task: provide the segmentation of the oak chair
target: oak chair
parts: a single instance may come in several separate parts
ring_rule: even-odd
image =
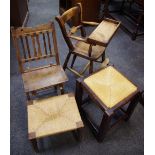
[[[37,141],[41,138],[58,134],[71,131],[73,132],[73,134],[77,141],[81,140],[80,137],[80,128],[84,127],[75,99],[74,95],[71,93],[67,94],[41,99],[33,100],[27,102],[28,125],[28,138],[32,143],[33,147],[36,152],[39,152],[39,147],[38,149]]]
[[[16,49],[16,54],[19,66],[20,72],[21,72],[24,85],[24,89],[28,99],[29,101],[31,92],[34,96],[35,95],[37,91],[43,90],[54,86],[56,90],[56,88],[60,88],[61,94],[64,92],[63,86],[66,81],[68,81],[68,79],[63,69],[60,64],[58,50],[56,36],[55,27],[53,22],[49,22],[49,23],[36,26],[37,27],[21,27],[16,29],[13,27],[11,28],[14,45]]]
[[[63,66],[64,70],[67,69],[71,71],[77,75],[81,77],[83,74],[88,68],[89,66],[89,73],[92,73],[93,71],[93,62],[98,62],[102,63],[105,59],[105,48],[104,46],[94,45],[89,43],[85,37],[86,37],[86,32],[85,34],[84,26],[95,26],[99,25],[99,23],[93,22],[83,21],[82,14],[82,7],[80,3],[79,2],[76,6],[64,12],[61,16],[58,16],[54,19],[56,19],[59,25],[64,38],[68,46],[69,50],[69,52],[67,56]],[[80,73],[73,69],[73,66],[77,56],[88,60],[89,62]],[[79,19],[79,25],[77,26],[73,26],[68,32],[65,26],[66,23],[70,21],[70,20],[75,17],[78,17]],[[73,58],[72,60],[71,67],[68,67],[67,65],[72,54],[73,54]],[[79,29],[81,32],[81,36],[74,35]],[[72,39],[77,41],[75,45],[73,45]],[[97,59],[102,58],[101,62]]]
[[[98,141],[98,142],[102,142],[106,134],[109,130],[111,128],[121,121],[123,120],[128,121],[131,116],[139,100],[140,96],[140,92],[137,86],[130,81],[115,68],[113,66],[109,66],[104,69],[102,69],[85,78],[81,78],[77,79],[76,86],[76,100],[80,111],[83,117],[86,119],[89,126]],[[103,113],[102,118],[100,124],[95,123],[92,118],[92,113],[88,113],[87,108],[88,104],[91,99],[99,108],[100,108]],[[84,95],[83,94],[84,92],[88,94],[89,97],[84,99]]]

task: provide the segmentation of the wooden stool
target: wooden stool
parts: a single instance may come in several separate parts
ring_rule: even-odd
[[[119,72],[113,67],[109,66],[97,72],[86,78],[81,78],[77,80],[76,87],[76,98],[79,108],[79,109],[85,117],[92,130],[93,133],[99,142],[103,142],[102,141],[107,131],[122,119],[127,120],[129,119],[134,109],[137,104],[137,100],[139,99],[139,91],[137,87]],[[85,102],[84,103],[83,96],[83,91],[84,91],[90,96],[88,97],[94,101],[99,107],[103,112],[103,117],[100,126],[97,126],[88,116],[86,112],[83,107]],[[121,116],[114,121],[112,120],[120,110]],[[124,106],[128,103],[130,103],[127,109],[125,111]]]
[[[37,141],[38,138],[49,136],[69,131],[74,131],[74,135],[78,138],[79,138],[77,134],[76,136],[75,133],[78,134],[78,129],[84,126],[80,116],[74,95],[70,93],[71,94],[68,94],[52,97],[41,99],[36,100],[28,101],[27,111],[28,115],[28,136],[32,143],[36,152],[38,152]]]

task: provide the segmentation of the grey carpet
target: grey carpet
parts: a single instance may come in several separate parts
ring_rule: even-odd
[[[39,140],[39,146],[41,150],[40,155],[95,155],[93,154],[100,155],[104,154],[107,155],[136,155],[143,154],[144,148],[144,120],[144,111],[142,106],[138,104],[131,118],[128,122],[124,122],[118,125],[111,130],[106,136],[102,143],[98,143],[90,131],[86,124],[82,131],[83,138],[80,143],[76,142],[71,133],[67,133]],[[28,140],[27,131],[27,124],[26,101],[26,97],[24,93],[21,76],[18,70],[18,66],[16,58],[14,49],[11,40],[11,50],[10,48],[11,55],[10,59],[11,63],[11,70],[10,74],[11,80],[10,91],[11,101],[10,105],[11,115],[10,121],[11,125],[11,139],[10,143],[11,147],[11,155],[31,155],[35,154]],[[142,89],[143,89],[144,71],[143,55],[144,53],[144,37],[139,37],[136,41],[132,41],[129,36],[120,29],[112,40],[107,49],[106,52],[112,63],[125,75]],[[50,20],[54,20],[54,18],[58,13],[58,0],[30,0],[29,5],[30,15],[29,20],[27,25],[30,26],[35,26],[35,25],[48,22]],[[57,23],[54,21],[56,26],[57,38],[60,56],[61,60],[61,64],[63,64],[68,50],[61,33]],[[66,91],[71,92],[75,92],[75,83],[76,77],[70,72],[66,71],[69,78],[69,82],[65,86]],[[91,113],[94,114],[95,119],[99,118],[101,112],[94,107],[91,108]],[[77,60],[74,67],[80,68],[86,61],[78,59]],[[97,69],[99,65],[95,64],[95,69]],[[89,27],[87,31],[90,31]]]

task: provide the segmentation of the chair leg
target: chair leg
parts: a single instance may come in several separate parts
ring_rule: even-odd
[[[67,56],[64,64],[63,67],[64,71],[67,67],[67,65],[71,55],[71,52],[69,52]]]
[[[33,139],[31,140],[30,140],[33,147],[35,151],[35,152],[39,152],[38,146],[37,143],[37,139]]]
[[[73,58],[71,65],[71,68],[73,68],[74,63],[77,57],[77,55],[74,55]]]
[[[90,61],[90,63],[89,74],[93,73],[93,61]]]
[[[135,32],[133,32],[132,36],[132,40],[135,40],[137,36],[140,25],[140,23],[142,19],[143,15],[141,15],[143,14],[139,15],[136,26],[136,28]]]

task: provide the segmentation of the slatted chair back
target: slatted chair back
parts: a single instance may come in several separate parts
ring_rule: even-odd
[[[79,21],[79,25],[81,25],[82,21],[82,7],[80,3],[77,3],[75,7],[73,7],[65,12],[60,16],[56,16],[56,18],[55,18],[59,24],[61,31],[66,42],[70,50],[73,50],[74,48],[74,47],[69,37],[68,36],[67,30],[65,26],[66,23],[74,17],[78,17]]]
[[[44,24],[31,28],[33,27],[22,27],[15,29],[13,26],[11,29],[14,45],[16,49],[16,53],[21,73],[25,72],[26,69],[25,69],[24,65],[25,63],[34,61],[39,60],[51,58],[52,60],[53,56],[55,58],[55,62],[54,63],[50,61],[50,65],[58,65],[60,64],[58,50],[56,36],[55,27],[53,22],[49,22],[48,24]]]

